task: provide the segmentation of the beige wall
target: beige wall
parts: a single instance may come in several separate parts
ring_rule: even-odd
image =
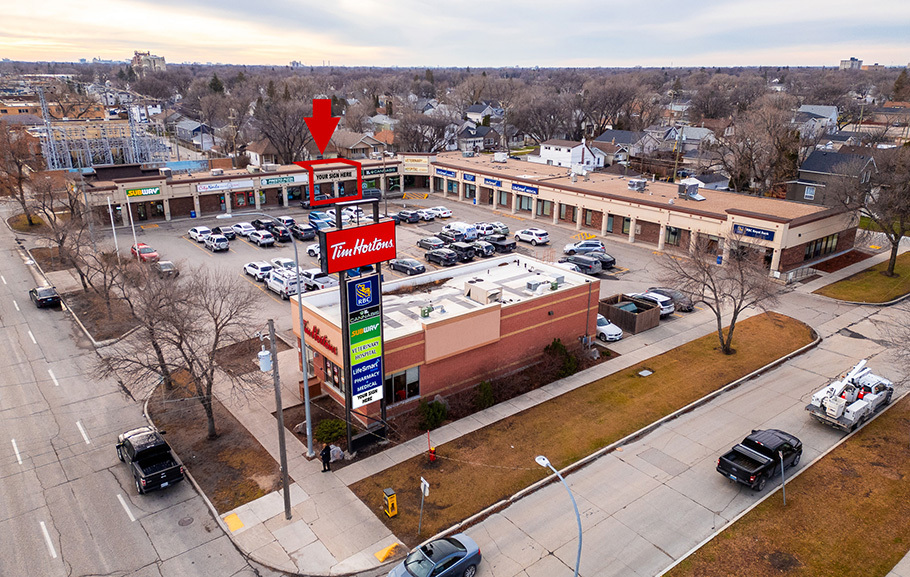
[[[432,362],[486,345],[498,341],[500,337],[500,303],[494,303],[466,314],[462,314],[455,317],[438,319],[424,323],[425,335],[425,362]]]

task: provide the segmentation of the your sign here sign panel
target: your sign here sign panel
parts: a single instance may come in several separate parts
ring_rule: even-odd
[[[396,258],[395,231],[394,221],[384,221],[374,224],[338,230],[320,231],[320,246],[321,260],[325,272],[330,274],[336,272],[352,269]]]
[[[348,302],[348,322],[350,355],[352,408],[358,408],[381,399],[383,390],[382,324],[379,274],[347,280],[346,287]]]

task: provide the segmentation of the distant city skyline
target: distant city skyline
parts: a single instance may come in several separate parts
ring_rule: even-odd
[[[0,27],[0,58],[29,61],[129,60],[135,50],[149,51],[173,63],[187,62],[285,66],[295,60],[307,66],[494,67],[539,67],[838,66],[840,60],[855,57],[871,65],[906,66],[910,60],[910,3],[903,0],[871,0],[861,3],[814,0],[788,1],[702,0],[696,4],[667,0],[650,0],[634,6],[614,0],[564,0],[557,3],[534,0],[508,0],[492,4],[475,0],[442,0],[431,5],[415,0],[381,2],[374,0],[349,0],[336,4],[279,0],[267,3],[214,3],[207,0],[137,0],[127,3],[104,0],[89,0],[76,8],[63,0],[43,0],[38,11],[25,2],[5,8]]]

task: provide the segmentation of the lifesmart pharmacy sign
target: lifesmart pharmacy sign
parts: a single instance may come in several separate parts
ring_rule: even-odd
[[[348,328],[352,406],[353,410],[382,399],[384,377],[382,351],[382,324],[379,274],[364,277],[357,277],[346,282],[346,290],[348,302]]]
[[[323,272],[329,274],[361,267],[396,258],[395,226],[393,221],[390,220],[368,225],[337,230],[320,230],[320,257]]]

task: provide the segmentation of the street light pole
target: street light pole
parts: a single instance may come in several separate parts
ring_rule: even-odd
[[[302,312],[302,296],[304,289],[300,272],[300,266],[297,240],[291,232],[291,237],[294,254],[297,281],[298,317],[300,336],[300,349],[304,386],[304,398],[307,447],[307,458],[315,458],[315,453],[313,448],[309,385],[308,362],[306,351],[304,324]],[[277,223],[282,223],[274,216],[258,212],[245,212],[219,215],[215,218],[222,219],[229,219],[235,216],[260,216],[268,218]]]
[[[578,526],[578,549],[574,577],[578,577],[582,546],[582,526],[580,517],[576,502],[572,493],[569,487],[560,473],[552,466],[547,457],[540,455],[535,458],[535,460],[541,467],[548,468],[555,473],[566,489],[570,496],[576,517]]]
[[[273,319],[268,319],[269,334],[271,353],[271,359],[277,416],[279,449],[284,497],[285,514],[288,521],[292,518],[289,488],[289,482],[285,436],[279,372],[277,360],[277,347],[274,323]]]

